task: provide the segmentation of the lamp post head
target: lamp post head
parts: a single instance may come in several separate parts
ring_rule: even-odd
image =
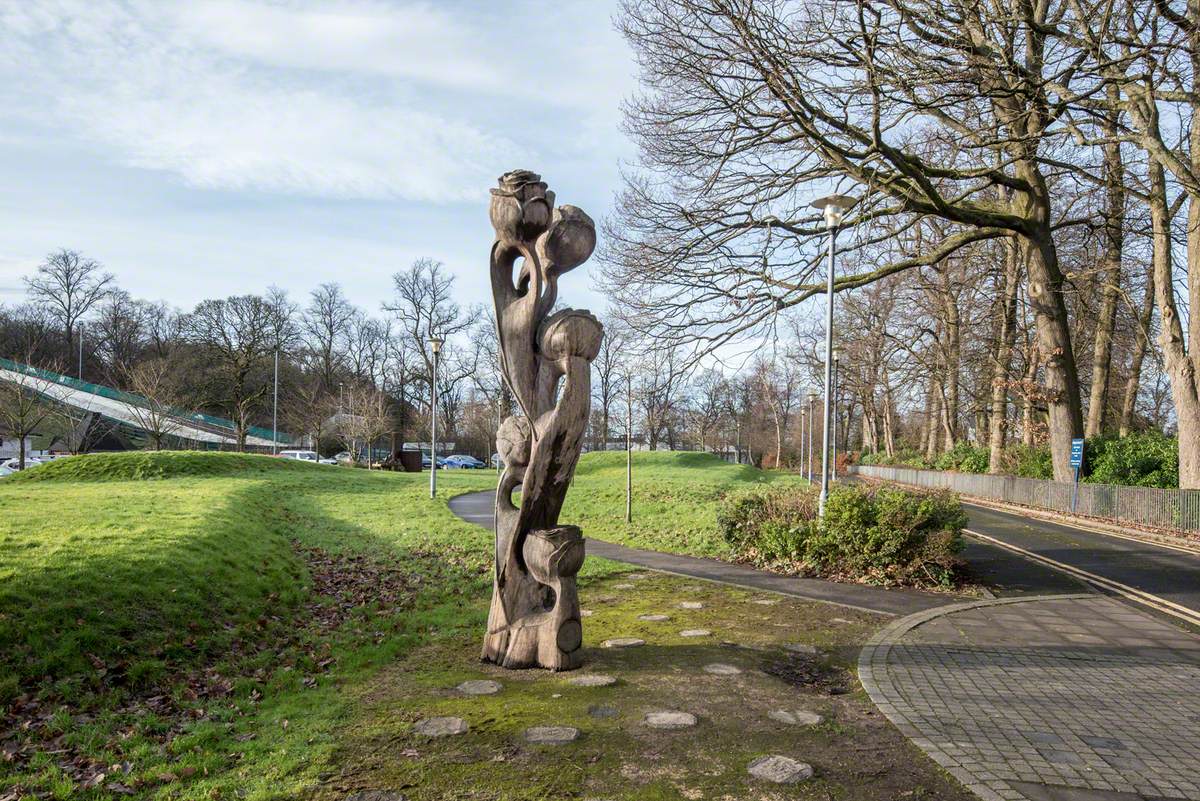
[[[832,358],[835,364],[839,362],[840,358],[840,350],[836,348],[832,350]]]
[[[808,399],[809,403],[814,403],[818,396],[815,391],[810,391],[808,395]]]
[[[432,353],[436,355],[440,353],[441,348],[444,343],[444,339],[434,336],[430,336],[428,340]]]
[[[845,195],[835,194],[820,198],[812,203],[811,207],[822,210],[827,229],[837,228],[842,222],[845,212],[857,202],[855,198]]]

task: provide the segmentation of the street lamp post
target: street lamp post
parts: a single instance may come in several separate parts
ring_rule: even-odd
[[[845,213],[855,202],[853,198],[835,194],[815,200],[811,206],[822,211],[829,235],[826,304],[825,368],[824,377],[825,389],[821,487],[819,498],[819,514],[822,518],[828,494],[830,443],[830,421],[832,408],[833,360],[833,323],[836,235]]]
[[[428,340],[432,353],[431,398],[431,460],[430,493],[431,500],[436,497],[436,475],[438,466],[436,457],[437,443],[437,374],[440,351],[444,340],[432,334]]]
[[[272,450],[273,456],[277,454],[278,435],[277,414],[278,409],[279,365],[279,349],[276,347],[274,355],[274,384],[273,388],[272,439]]]
[[[838,371],[840,356],[839,350],[835,348],[832,353],[833,363],[833,377],[832,398],[833,412],[831,416],[830,432],[831,450],[832,455],[830,469],[831,481],[836,481],[837,477],[837,426],[838,418],[837,409],[838,387]]]

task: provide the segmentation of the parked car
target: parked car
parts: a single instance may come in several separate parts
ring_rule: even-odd
[[[330,465],[335,465],[335,466],[340,464],[338,460],[334,458],[322,457],[317,460],[319,464]]]
[[[293,459],[313,462],[317,462],[319,458],[318,454],[314,451],[308,450],[284,450],[277,454],[280,458]]]
[[[354,456],[348,451],[343,451],[334,455],[333,459],[339,463],[350,462],[354,461]]]
[[[422,468],[427,469],[431,467],[431,462],[430,457],[426,454],[422,454]],[[447,462],[446,458],[438,457],[438,465],[439,469],[447,469]]]
[[[10,468],[5,465],[0,465],[0,478],[15,473],[16,471]]]
[[[13,457],[3,462],[3,466],[8,468],[13,471],[21,470],[19,458]],[[31,457],[27,456],[25,460],[25,467],[26,469],[38,466],[44,463],[43,459],[36,457]]]
[[[447,469],[481,469],[486,468],[486,464],[472,456],[463,454],[455,454],[445,458],[445,465]]]

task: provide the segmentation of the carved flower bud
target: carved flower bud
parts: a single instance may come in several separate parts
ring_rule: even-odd
[[[593,252],[596,242],[595,226],[591,218],[579,208],[569,205],[564,205],[555,209],[548,230],[538,239],[537,246],[538,253],[542,260],[553,265],[555,274],[562,274],[578,266],[587,260]]]
[[[540,350],[544,357],[553,361],[558,361],[570,356],[579,357],[591,362],[598,354],[603,336],[603,326],[589,311],[566,309],[553,314],[544,321],[539,332],[538,342]]]
[[[490,218],[498,238],[511,243],[533,240],[546,229],[550,222],[554,196],[537,174],[527,170],[515,170],[504,174],[499,179],[497,188],[491,190],[491,200],[489,210]]]
[[[503,421],[497,433],[497,449],[501,459],[506,467],[523,467],[529,463],[530,454],[532,430],[528,419],[524,417],[510,416]]]

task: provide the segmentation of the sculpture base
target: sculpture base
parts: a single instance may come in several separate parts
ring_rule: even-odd
[[[494,589],[482,659],[507,668],[542,668],[557,671],[576,669],[582,665],[582,629],[575,576],[584,560],[584,540],[576,526],[563,526],[553,529],[530,531],[523,546],[524,565],[511,564],[507,579],[510,585],[505,588],[510,608],[517,612],[511,619],[506,615],[499,586]]]

